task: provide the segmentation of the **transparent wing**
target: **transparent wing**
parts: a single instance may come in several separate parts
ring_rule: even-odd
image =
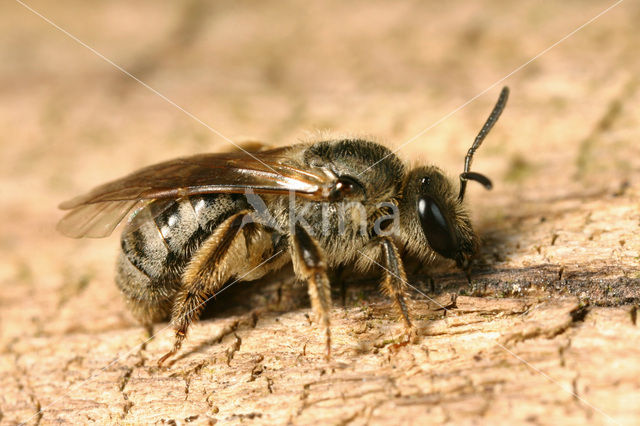
[[[133,200],[124,200],[120,201],[105,202],[90,204],[82,204],[74,208],[59,221],[57,227],[58,230],[69,237],[78,238],[86,237],[97,238],[105,237],[111,234],[124,217],[138,205],[142,208],[149,201]]]
[[[175,200],[186,196],[219,193],[243,193],[250,188],[255,194],[286,194],[292,191],[298,196],[320,201],[327,199],[337,179],[333,174],[323,169],[308,170],[293,164],[291,154],[297,152],[293,147],[254,152],[252,157],[243,152],[204,154],[164,162],[141,169],[120,179],[101,185],[88,193],[60,204],[61,209],[70,211],[58,224],[57,229],[65,235],[76,238],[87,237],[104,237],[110,235],[117,226],[130,212],[142,209],[153,200]]]

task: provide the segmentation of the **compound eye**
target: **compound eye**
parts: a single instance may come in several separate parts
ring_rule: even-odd
[[[430,196],[423,196],[418,199],[417,208],[423,231],[432,249],[443,256],[449,258],[455,258],[457,254],[457,240],[439,206]]]

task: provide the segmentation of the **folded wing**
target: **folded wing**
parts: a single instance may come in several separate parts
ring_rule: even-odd
[[[337,178],[323,169],[307,169],[294,165],[288,154],[289,147],[255,152],[249,155],[245,152],[206,154],[172,160],[141,169],[120,179],[104,184],[83,195],[62,203],[59,208],[70,211],[58,224],[57,229],[65,235],[76,238],[87,237],[104,237],[110,235],[120,222],[132,212],[138,211],[154,200],[173,200],[193,195],[221,193],[243,193],[250,189],[256,194],[287,194],[292,191],[298,196],[320,201],[328,198],[331,188],[335,185]]]

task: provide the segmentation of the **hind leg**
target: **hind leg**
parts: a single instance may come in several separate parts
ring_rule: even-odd
[[[171,322],[175,330],[175,339],[173,348],[158,361],[160,365],[179,350],[186,336],[190,324],[197,320],[209,296],[214,294],[231,279],[247,281],[260,278],[268,272],[281,266],[287,261],[287,247],[273,240],[272,234],[261,226],[251,222],[244,224],[245,220],[249,215],[250,211],[242,211],[226,219],[202,245],[195,254],[185,269],[182,278],[182,285],[173,302]]]

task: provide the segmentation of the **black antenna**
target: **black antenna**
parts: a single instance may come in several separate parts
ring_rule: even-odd
[[[506,85],[502,90],[496,103],[490,115],[484,124],[467,153],[465,158],[464,171],[460,175],[460,190],[458,198],[461,202],[463,200],[465,193],[467,181],[472,180],[479,182],[487,189],[492,189],[492,182],[484,175],[470,171],[472,160],[474,154],[499,118],[506,105],[509,93],[509,89]]]

